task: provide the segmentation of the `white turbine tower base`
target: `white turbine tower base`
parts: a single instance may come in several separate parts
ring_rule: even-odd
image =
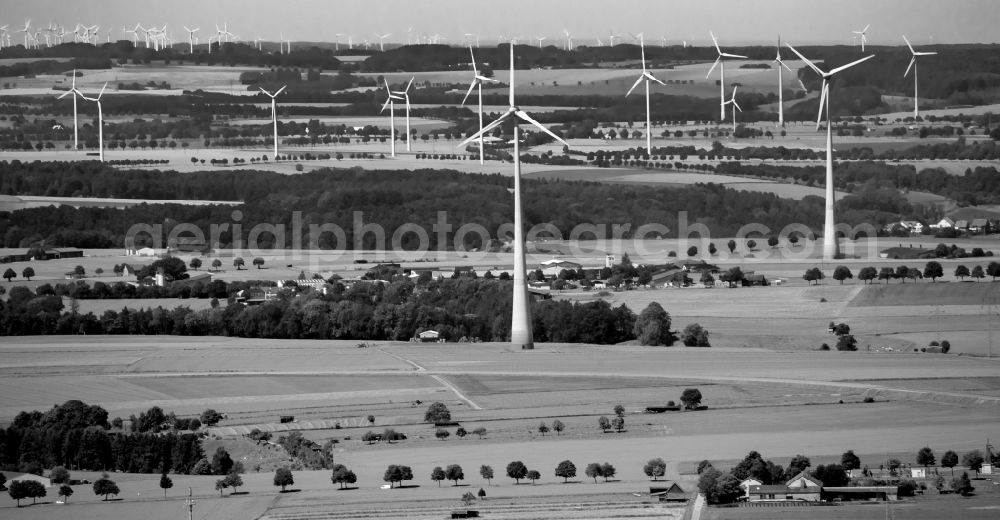
[[[271,109],[273,129],[273,160],[277,163],[278,153],[278,134],[276,112],[276,98],[287,86],[287,84],[272,94],[262,88],[259,89],[265,94],[271,98]]]
[[[912,55],[911,59],[904,75],[905,78],[912,67],[914,74],[914,119],[919,118],[919,111],[918,102],[919,102],[918,91],[917,57],[920,56],[936,55],[936,52],[918,52],[914,50],[907,38],[903,34],[903,38],[907,45]]]
[[[829,80],[837,73],[861,63],[874,57],[874,54],[861,59],[825,72],[817,67],[814,63],[804,57],[791,44],[785,43],[789,48],[812,69],[823,78],[817,121],[817,130],[822,119],[824,108],[827,115],[825,201],[825,213],[823,239],[823,257],[827,260],[832,260],[839,256],[835,225],[834,211],[835,199],[833,179],[832,140],[832,123],[829,110],[830,97],[829,92]]]
[[[646,151],[647,155],[652,155],[651,142],[652,129],[651,128],[650,101],[650,81],[654,81],[664,86],[662,81],[653,76],[646,68],[646,61],[644,55],[644,41],[641,34],[637,36],[640,46],[642,62],[642,72],[633,85],[626,94],[626,98],[641,82],[645,82],[646,119]]]
[[[512,306],[511,337],[512,346],[524,349],[534,349],[531,323],[530,301],[526,276],[526,267],[521,190],[521,170],[519,152],[519,119],[534,126],[564,145],[569,146],[566,142],[532,118],[515,104],[514,93],[514,42],[510,44],[510,72],[509,107],[507,111],[494,121],[458,145],[464,146],[502,124],[505,120],[514,119],[514,248],[514,276]]]
[[[96,102],[98,110],[99,148],[99,160],[104,163],[103,133],[103,115],[101,101],[101,99],[108,83],[106,81],[96,98],[89,98],[80,93],[80,97],[86,100]]]
[[[395,91],[391,93],[398,96],[402,96],[405,101],[405,112],[406,134],[406,147],[408,153],[411,148],[410,125],[410,101],[408,92],[413,83],[414,79],[412,76],[407,85],[403,91]]]
[[[390,149],[391,157],[395,157],[395,141],[394,118],[394,100],[404,100],[404,98],[392,91],[389,86],[386,79],[383,77],[385,84],[387,94],[387,98],[379,113],[383,112],[388,105],[390,112]]]
[[[482,82],[496,82],[497,80],[485,77],[480,74],[476,67],[474,54],[470,43],[470,51],[471,65],[474,73],[474,77],[463,100],[463,106],[474,89],[478,89],[478,110],[479,128],[480,132],[479,137],[479,148],[480,164],[484,165],[484,137],[481,132],[483,127]]]
[[[74,146],[74,150],[79,150],[78,137],[78,122],[77,99],[78,95],[82,97],[82,93],[75,87],[76,69],[74,69],[71,89],[58,97],[57,99],[61,99],[68,95],[73,94],[73,107],[74,121],[73,126]]]

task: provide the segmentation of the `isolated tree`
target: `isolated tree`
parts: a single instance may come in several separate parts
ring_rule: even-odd
[[[345,489],[345,485],[354,484],[357,480],[357,478],[353,471],[350,470],[345,466],[341,464],[334,464],[331,475],[331,482],[334,484],[339,484],[341,489]]]
[[[192,258],[189,263],[189,268],[190,266],[192,270],[196,270],[199,269],[202,265],[202,260],[199,258]]]
[[[424,421],[430,423],[442,423],[451,421],[451,416],[450,412],[445,404],[440,402],[436,402],[431,404],[425,413]]]
[[[506,470],[506,474],[509,478],[513,478],[519,485],[519,480],[526,477],[528,471],[526,467],[523,462],[519,461],[511,461],[507,466]]]
[[[534,470],[530,470],[526,472],[525,478],[526,478],[532,481],[532,485],[534,485],[536,481],[540,479],[541,477],[540,473],[538,471]]]
[[[633,332],[639,340],[641,345],[654,346],[663,345],[668,346],[672,345],[675,338],[670,330],[671,324],[671,320],[670,316],[658,302],[651,302],[637,317],[633,328]]]
[[[478,427],[472,431],[472,433],[478,435],[480,439],[481,439],[483,435],[485,435],[487,431],[485,427]]]
[[[1000,277],[1000,263],[994,261],[989,263],[986,269],[986,274],[992,277],[994,282],[999,275]]]
[[[611,427],[611,421],[605,416],[601,416],[598,421],[599,422],[599,426],[605,434]]]
[[[109,495],[119,495],[120,490],[116,483],[105,474],[103,477],[95,481],[92,486],[95,495],[104,496],[103,500],[107,502]]]
[[[65,467],[61,466],[54,466],[50,472],[49,479],[54,484],[65,484],[70,482],[71,476],[69,472]]]
[[[694,408],[700,406],[703,397],[700,391],[696,388],[687,388],[682,393],[680,399],[686,408]]]
[[[273,485],[281,487],[281,492],[285,492],[287,486],[294,484],[294,478],[291,469],[287,467],[280,467],[275,472],[273,479]]]
[[[227,486],[233,489],[233,493],[237,492],[239,487],[242,487],[244,484],[240,475],[237,471],[234,470],[227,474],[225,478],[225,482]]]
[[[585,471],[586,476],[593,478],[595,483],[597,483],[597,478],[603,476],[602,467],[600,463],[593,462],[595,463],[590,463],[586,466]]]
[[[199,417],[202,424],[209,426],[213,426],[223,419],[223,415],[213,409],[210,408],[205,410],[201,413]]]
[[[9,282],[14,278],[17,276],[15,271],[11,268],[7,268],[2,276]]]
[[[264,259],[261,257],[257,257],[253,259],[253,265],[257,267],[259,269],[261,269],[265,263]]]
[[[690,246],[687,251],[687,256],[689,257],[693,257],[697,256],[698,252],[698,248],[695,246]]]
[[[559,434],[560,435],[563,430],[564,432],[565,426],[559,419],[553,421],[552,426],[552,430],[556,432],[558,437]]]
[[[173,483],[171,478],[164,471],[161,475],[159,482],[159,487],[163,490],[165,499],[167,495],[167,490],[173,487]]]
[[[482,465],[480,469],[480,474],[483,478],[487,480],[489,485],[493,485],[491,483],[492,478],[494,478],[494,471],[492,467],[488,465]]]
[[[971,271],[970,275],[973,279],[977,281],[985,277],[985,273],[981,265],[976,265]]]
[[[568,478],[576,477],[576,468],[574,464],[569,460],[565,460],[560,462],[555,469],[555,476],[564,478],[564,483],[568,482]]]
[[[446,479],[446,475],[444,469],[437,465],[432,471],[431,476],[431,480],[436,481],[439,487],[441,486],[441,482]]]
[[[604,477],[606,483],[610,478],[613,478],[616,474],[616,468],[608,462],[606,462],[601,465],[601,476]]]
[[[241,257],[236,257],[233,261],[233,266],[237,268],[237,270],[241,270],[245,265],[245,260]]]
[[[803,279],[810,283],[815,282],[819,282],[825,277],[821,270],[817,267],[813,267],[806,270],[803,276]]]
[[[617,433],[621,433],[625,428],[625,420],[623,416],[616,416],[612,421],[612,425]]]
[[[467,507],[476,501],[476,496],[471,492],[466,492],[462,495],[461,500],[466,507]]]
[[[72,487],[66,484],[64,484],[59,487],[58,492],[58,496],[62,497],[64,502],[68,502],[68,498],[73,495],[74,491]]]
[[[717,248],[713,241],[712,243],[709,244],[709,254],[714,256],[717,252]]]
[[[484,489],[482,488],[480,488],[477,494],[480,499],[485,499],[486,495],[486,493]]]
[[[450,436],[450,432],[447,430],[443,428],[438,428],[435,433],[435,435],[438,439],[443,441],[444,440]]]
[[[955,277],[960,279],[960,280],[964,281],[964,278],[970,276],[970,270],[964,265],[960,265],[955,268],[954,275]]]
[[[464,480],[464,472],[461,466],[457,464],[453,464],[448,466],[445,470],[447,480],[453,481],[457,487],[459,480]]]
[[[220,445],[213,455],[211,464],[213,474],[218,475],[225,475],[229,473],[235,463],[226,449]]]
[[[643,468],[644,473],[654,481],[665,475],[666,465],[665,461],[661,458],[657,458],[647,461]]]
[[[922,276],[925,278],[932,278],[932,283],[936,281],[936,278],[943,276],[943,267],[939,262],[935,261],[929,261],[925,266]]]
[[[35,272],[33,268],[29,266],[25,267],[22,271],[22,277],[26,278],[28,282],[29,280],[30,282],[31,278],[35,276]]]
[[[626,411],[623,405],[617,403],[613,409],[613,411],[617,417],[623,417]]]
[[[973,450],[964,454],[962,458],[962,465],[976,472],[977,476],[984,462],[984,459],[981,452],[978,450]]]
[[[406,480],[412,480],[413,478],[412,468],[404,465],[389,465],[383,476],[383,480],[390,483],[391,488],[394,482],[402,486],[402,482]]]
[[[539,434],[540,432],[544,438],[545,434],[550,431],[549,425],[548,427],[544,421],[539,424],[538,428]]]
[[[854,336],[849,334],[845,334],[838,337],[838,339],[836,347],[838,351],[857,351],[857,342]]]
[[[833,274],[833,278],[838,281],[839,281],[842,286],[844,279],[853,279],[853,275],[850,269],[845,266],[841,265],[836,267]]]
[[[29,487],[26,485],[28,481],[12,481],[7,487],[8,492],[10,497],[16,501],[17,507],[20,507],[20,500],[22,499],[29,498]]]
[[[957,453],[951,450],[947,450],[943,455],[941,461],[941,466],[943,467],[950,468],[952,476],[954,476],[954,472],[953,468],[958,465],[959,459]]]
[[[737,246],[737,244],[735,240],[730,239],[727,243],[727,246],[731,254],[734,253]]]
[[[460,427],[456,429],[455,435],[460,438],[464,438],[468,433],[465,429],[464,427]]]
[[[756,246],[756,241],[751,239],[752,240],[748,240],[746,244],[748,249],[752,251]]]
[[[924,466],[925,470],[925,474],[928,467],[936,464],[936,458],[931,448],[925,446],[918,451],[916,458],[916,463],[919,465]]]
[[[859,457],[851,450],[849,450],[843,454],[841,458],[841,465],[845,470],[849,471],[859,469],[861,462]]]
[[[951,487],[954,492],[964,496],[970,496],[975,489],[972,485],[967,472],[963,472],[962,475],[952,480]]]
[[[219,491],[220,495],[220,498],[223,494],[223,490],[227,488],[228,486],[225,479],[218,479],[215,483],[215,490]]]
[[[681,338],[684,345],[690,347],[711,347],[709,337],[710,333],[698,323],[687,324],[681,335]]]
[[[222,264],[221,260],[219,259],[214,259],[211,265],[214,270],[217,271],[221,268]]]
[[[864,283],[869,284],[876,279],[878,275],[877,271],[874,267],[868,266],[861,269],[858,274],[858,279],[863,281]]]
[[[795,476],[804,471],[812,465],[809,458],[803,455],[797,455],[791,459],[789,464],[787,473],[791,476]]]
[[[779,242],[778,238],[774,236],[770,236],[767,241],[768,245],[772,248],[775,248],[779,243]]]

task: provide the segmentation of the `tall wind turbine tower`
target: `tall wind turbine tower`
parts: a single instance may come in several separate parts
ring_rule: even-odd
[[[784,63],[780,54],[780,37],[779,35],[776,54],[776,57],[773,61],[778,64],[777,68],[778,76],[778,93],[779,101],[778,105],[779,111],[779,118],[778,125],[785,128],[785,124],[783,116],[783,79],[782,66],[790,72],[793,71]]]
[[[278,153],[278,134],[276,112],[276,97],[288,86],[286,85],[272,94],[262,88],[259,89],[265,94],[271,98],[271,107],[273,130],[274,161],[277,161]]]
[[[484,141],[482,133],[483,125],[482,90],[482,82],[495,82],[496,80],[481,75],[477,69],[473,50],[470,43],[470,51],[471,65],[474,73],[474,77],[467,92],[462,104],[464,105],[467,99],[474,89],[478,89],[479,107],[478,113],[480,133],[479,138],[479,147],[480,165],[484,164]]]
[[[407,150],[409,153],[411,145],[410,122],[410,102],[408,92],[415,78],[412,77],[403,91],[395,91],[391,93],[403,97],[405,104],[406,142]]]
[[[195,40],[194,34],[200,30],[200,28],[191,29],[185,26],[183,27],[189,34],[189,54],[193,54],[193,47]]]
[[[510,106],[507,111],[494,121],[458,145],[464,146],[500,125],[507,119],[514,119],[514,233],[514,277],[512,307],[511,338],[512,345],[525,349],[534,349],[531,323],[530,302],[526,276],[526,268],[521,189],[521,171],[519,153],[519,119],[532,125],[549,135],[562,144],[568,146],[563,140],[532,118],[515,104],[514,91],[514,41],[510,46],[510,79],[509,100]]]
[[[103,115],[101,102],[101,98],[107,86],[107,82],[106,82],[99,93],[96,98],[91,98],[84,96],[81,92],[80,97],[86,100],[96,102],[98,110],[99,147],[99,160],[104,163],[103,133]]]
[[[725,121],[726,115],[725,104],[726,106],[725,92],[724,57],[732,58],[747,59],[746,56],[732,54],[722,52],[719,46],[716,38],[710,30],[710,35],[717,51],[718,56],[706,76],[707,79],[718,64],[720,71],[720,121]]]
[[[905,78],[912,67],[914,74],[914,118],[919,117],[918,99],[918,85],[917,62],[917,57],[919,56],[936,55],[936,52],[916,52],[904,34],[903,39],[907,44],[912,56],[908,66],[904,75]]]
[[[646,153],[652,156],[651,143],[651,131],[650,96],[649,85],[651,80],[663,85],[665,84],[662,81],[654,77],[646,68],[646,61],[644,55],[644,41],[642,35],[639,35],[638,40],[640,45],[642,61],[642,72],[633,85],[626,94],[626,98],[641,82],[645,83],[646,119],[646,138],[647,142]]]
[[[851,31],[856,35],[855,38],[860,40],[861,47],[861,51],[864,52],[867,41],[866,33],[870,26],[868,23],[865,28],[860,31]]]
[[[74,121],[73,125],[74,145],[74,150],[79,150],[78,139],[78,122],[77,99],[78,95],[82,97],[82,93],[75,87],[76,69],[74,69],[71,89],[58,97],[57,99],[61,99],[68,95],[73,95],[73,105]]]
[[[394,100],[403,100],[404,98],[393,92],[388,85],[387,80],[383,77],[385,84],[387,94],[387,98],[380,112],[383,112],[387,106],[390,108],[390,147],[391,157],[395,157],[395,142],[394,117]]]
[[[827,260],[834,260],[839,254],[836,233],[834,215],[834,195],[832,147],[832,123],[829,110],[830,99],[829,88],[829,83],[835,74],[859,64],[874,57],[874,54],[861,59],[825,72],[817,67],[814,63],[804,57],[790,44],[785,44],[812,69],[823,78],[817,121],[817,130],[821,122],[824,110],[827,116],[825,199],[825,213],[823,239],[823,257]]]
[[[732,117],[734,137],[735,139],[735,133],[737,128],[736,121],[736,112],[738,109],[741,113],[743,111],[736,101],[735,95],[738,87],[737,85],[734,85],[732,96],[725,104],[733,104]]]

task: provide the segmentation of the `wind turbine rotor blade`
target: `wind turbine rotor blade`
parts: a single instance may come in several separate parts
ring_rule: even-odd
[[[915,52],[914,55],[917,56],[935,55],[939,53],[935,52]]]
[[[509,97],[509,104],[512,109],[515,105],[514,92],[514,42],[512,41],[510,45],[510,74]]]
[[[719,55],[726,57],[735,58],[748,59],[748,57],[747,56],[731,54],[732,53],[722,53]]]
[[[69,90],[57,97],[57,99],[61,99],[74,92],[73,90]]]
[[[103,93],[104,93],[108,83],[106,82],[105,82],[100,91],[97,97],[98,100],[102,97]]]
[[[870,28],[870,24],[867,24],[863,30],[861,32],[862,34],[866,33],[866,31]]]
[[[839,72],[859,64],[870,59],[874,57],[874,55],[870,55],[866,57],[836,68],[832,70],[827,74],[831,76]]]
[[[627,92],[625,97],[628,97],[635,88],[639,86],[641,82],[645,79],[644,76],[641,75],[635,82],[631,88]]]
[[[276,92],[275,91],[274,98],[287,88],[287,85],[282,87]]]
[[[465,140],[459,143],[458,147],[464,146],[473,141],[478,140],[480,136],[484,135],[498,126],[516,110],[513,109],[507,109],[509,110],[492,122],[481,129],[481,130],[470,136]]]
[[[517,117],[533,125],[544,132],[552,137],[559,142],[568,147],[568,144],[564,140],[536,121],[529,116],[524,111],[518,110],[516,112]]]
[[[407,93],[411,86],[415,78],[413,77],[411,77],[411,78],[407,84],[407,85],[403,92],[404,94]]]
[[[468,98],[471,94],[475,88],[477,84],[477,80],[473,80],[475,81],[471,82],[468,90],[464,98],[463,97],[462,105],[464,106]]]
[[[735,97],[732,101],[732,103],[736,109],[738,109],[741,113],[742,111],[742,109],[741,108],[735,100]]]
[[[383,76],[384,83],[386,88],[387,92],[390,92],[390,88],[388,84],[387,79]]]
[[[480,75],[476,75],[474,79],[479,81],[482,82],[498,82],[499,80],[491,78],[488,78]]]
[[[904,73],[904,78],[907,77],[909,72],[913,66],[916,61],[916,56],[912,56],[910,61],[906,70]]]
[[[391,102],[391,98],[387,98],[385,102],[380,110],[380,113],[384,112],[385,108],[387,108]]]
[[[818,113],[817,120],[816,129],[818,130],[820,125],[824,107],[828,94],[828,81],[824,78],[822,87]]]
[[[791,68],[786,64],[782,61],[779,61],[779,64],[784,67],[784,68],[790,72],[793,72]]]
[[[909,49],[911,53],[914,53],[915,52],[911,44],[904,34],[902,36]]]
[[[719,64],[721,60],[721,56],[715,60],[715,61],[710,69],[706,75],[706,79],[710,77],[715,67]]]
[[[824,75],[823,71],[818,68],[814,63],[806,58],[794,48],[791,44],[786,42],[786,46],[791,50],[804,62],[814,71],[821,76],[825,76]]]
[[[652,75],[651,73],[647,72],[643,74],[645,75],[644,76],[650,80],[658,83],[665,86],[665,83]]]
[[[721,55],[722,53],[721,49],[719,47],[718,42],[712,31],[710,31],[710,35],[713,41],[713,43],[717,51],[717,53]]]

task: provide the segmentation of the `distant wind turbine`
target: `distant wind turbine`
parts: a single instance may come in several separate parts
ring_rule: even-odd
[[[825,214],[823,240],[823,255],[826,260],[834,260],[838,255],[838,249],[834,217],[834,196],[832,147],[832,122],[829,109],[830,100],[829,87],[829,81],[838,73],[861,63],[874,57],[874,54],[861,59],[833,69],[828,72],[823,71],[797,51],[790,43],[785,44],[812,69],[822,77],[822,83],[817,122],[817,130],[820,124],[824,109],[827,115],[826,159]]]
[[[725,87],[724,62],[724,57],[733,58],[747,59],[746,56],[731,54],[722,52],[718,44],[718,40],[710,30],[710,35],[717,51],[718,56],[706,76],[707,79],[718,64],[720,67],[720,121],[725,121]]]
[[[662,81],[653,76],[646,68],[646,62],[644,54],[644,43],[641,33],[638,37],[640,46],[642,62],[642,72],[633,85],[626,94],[626,98],[640,83],[645,82],[646,118],[646,138],[647,142],[646,153],[652,155],[651,142],[651,137],[652,133],[651,126],[650,101],[650,96],[649,87],[650,81],[654,81],[664,86]]]
[[[383,34],[375,33],[375,36],[378,38],[379,42],[380,52],[384,52],[384,43],[385,39],[389,37],[393,33],[389,33]]]
[[[82,97],[82,93],[76,88],[75,81],[77,72],[74,68],[72,79],[72,85],[70,90],[61,95],[56,99],[61,99],[68,95],[73,95],[73,109],[74,121],[73,125],[74,145],[74,150],[79,150],[78,137],[78,122],[77,99],[78,95]]]
[[[276,104],[276,98],[287,86],[287,84],[272,94],[262,88],[259,89],[265,94],[271,98],[271,109],[273,127],[274,149],[273,151],[274,155],[274,161],[277,161],[278,153],[278,132],[277,127]]]
[[[785,124],[783,114],[783,89],[782,66],[790,72],[792,71],[783,61],[780,54],[780,37],[779,35],[776,55],[776,57],[773,61],[778,64],[777,68],[778,74],[778,93],[779,101],[778,105],[779,111],[779,118],[778,125],[784,128]]]
[[[408,92],[413,83],[414,79],[412,76],[404,90],[391,92],[398,96],[403,96],[405,103],[405,107],[406,137],[407,151],[410,151],[410,143],[411,139],[410,132],[410,102]]]
[[[473,79],[462,103],[463,106],[474,89],[478,89],[479,107],[478,113],[480,134],[479,137],[479,147],[480,163],[484,165],[484,140],[481,132],[483,125],[482,82],[496,82],[497,80],[486,77],[480,74],[477,68],[473,51],[470,44],[470,49],[471,64],[474,74]]]
[[[866,33],[870,26],[868,23],[865,28],[860,31],[851,31],[857,36],[854,38],[860,39],[861,51],[864,52],[867,41]]]
[[[394,119],[394,100],[404,100],[404,98],[391,90],[386,79],[383,77],[385,84],[387,94],[387,98],[380,112],[384,111],[387,106],[390,108],[390,148],[391,156],[395,158],[395,142]]]
[[[510,118],[514,120],[513,132],[514,150],[513,154],[514,166],[514,274],[512,306],[511,335],[511,343],[515,348],[534,349],[530,316],[530,303],[527,284],[521,188],[521,170],[519,152],[519,119],[532,125],[564,145],[569,146],[566,142],[532,118],[515,104],[514,91],[514,42],[510,44],[510,68],[509,107],[507,111],[494,121],[458,145],[464,146],[497,127]]]
[[[936,55],[936,52],[918,52],[914,50],[907,38],[903,34],[903,39],[907,44],[912,56],[908,66],[904,75],[905,78],[912,67],[914,74],[914,118],[919,117],[918,99],[918,85],[917,62],[917,57],[920,56]]]
[[[732,96],[729,100],[724,103],[733,105],[732,116],[734,137],[735,137],[736,127],[736,112],[738,109],[741,113],[743,111],[736,101],[735,95],[738,86],[734,85]]]
[[[189,33],[189,53],[193,55],[193,47],[195,39],[194,34],[200,30],[200,28],[191,29],[185,26],[182,27]]]
[[[86,100],[96,102],[98,110],[99,150],[99,159],[102,163],[104,160],[103,135],[103,115],[101,102],[101,98],[107,86],[107,82],[106,82],[99,93],[96,98],[90,98],[80,93],[80,97]]]

